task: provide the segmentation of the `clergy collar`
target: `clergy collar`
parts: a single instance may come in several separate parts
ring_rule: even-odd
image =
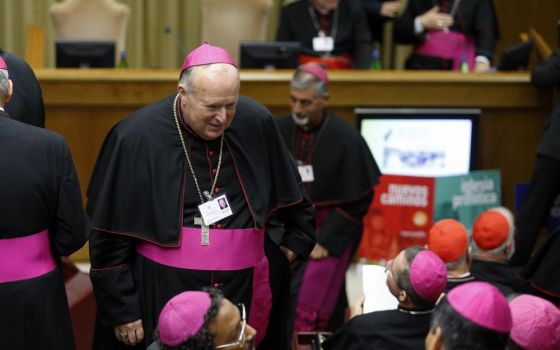
[[[324,124],[326,124],[326,121],[328,117],[328,112],[327,114],[326,110],[323,110],[323,115],[321,121],[316,125],[312,127],[300,126],[300,127],[303,131],[308,133],[312,133],[316,132],[321,129]]]
[[[507,259],[499,257],[495,257],[487,255],[474,255],[473,258],[473,260],[483,261],[495,263],[497,264],[508,265]]]
[[[416,310],[405,308],[399,305],[397,310],[403,313],[414,315],[420,315],[429,314],[433,312],[434,308],[427,309],[421,310]]]

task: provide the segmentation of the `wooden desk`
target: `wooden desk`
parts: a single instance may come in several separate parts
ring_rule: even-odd
[[[503,203],[513,210],[515,183],[528,180],[535,158],[535,150],[543,130],[543,126],[552,106],[552,94],[547,91],[537,91],[530,85],[528,73],[465,74],[447,72],[357,71],[339,71],[330,73],[331,108],[348,122],[354,124],[353,107],[454,107],[481,108],[482,112],[476,148],[476,169],[498,169],[502,170],[503,194]],[[178,74],[178,70],[102,70],[74,70],[38,69],[36,73],[42,87],[46,108],[46,127],[66,136],[73,155],[82,188],[84,194],[99,149],[106,134],[115,123],[138,108],[158,100],[175,91]],[[292,71],[241,71],[241,94],[251,96],[266,105],[275,115],[289,112],[288,86]]]

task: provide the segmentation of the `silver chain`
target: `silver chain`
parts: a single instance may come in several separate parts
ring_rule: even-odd
[[[201,201],[201,203],[205,203],[204,198],[199,186],[198,181],[189,157],[187,149],[180,126],[179,121],[177,114],[177,103],[179,98],[179,94],[177,94],[174,100],[173,105],[173,113],[179,136],[188,165],[193,177],[194,182]],[[217,168],[215,176],[210,192],[207,196],[209,201],[211,198],[211,196],[214,191],[220,171],[222,161],[223,147],[224,134],[222,133],[220,141],[220,148],[218,160]]]

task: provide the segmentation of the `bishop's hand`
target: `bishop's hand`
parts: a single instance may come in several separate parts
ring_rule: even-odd
[[[117,339],[127,345],[132,346],[136,345],[142,342],[144,338],[144,333],[143,329],[142,320],[138,318],[138,320],[128,323],[120,325],[114,327],[114,332]]]

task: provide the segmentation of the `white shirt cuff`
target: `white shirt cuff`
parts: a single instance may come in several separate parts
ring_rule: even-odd
[[[421,34],[423,31],[424,33],[424,28],[419,17],[416,17],[414,21],[414,31],[416,35]]]

